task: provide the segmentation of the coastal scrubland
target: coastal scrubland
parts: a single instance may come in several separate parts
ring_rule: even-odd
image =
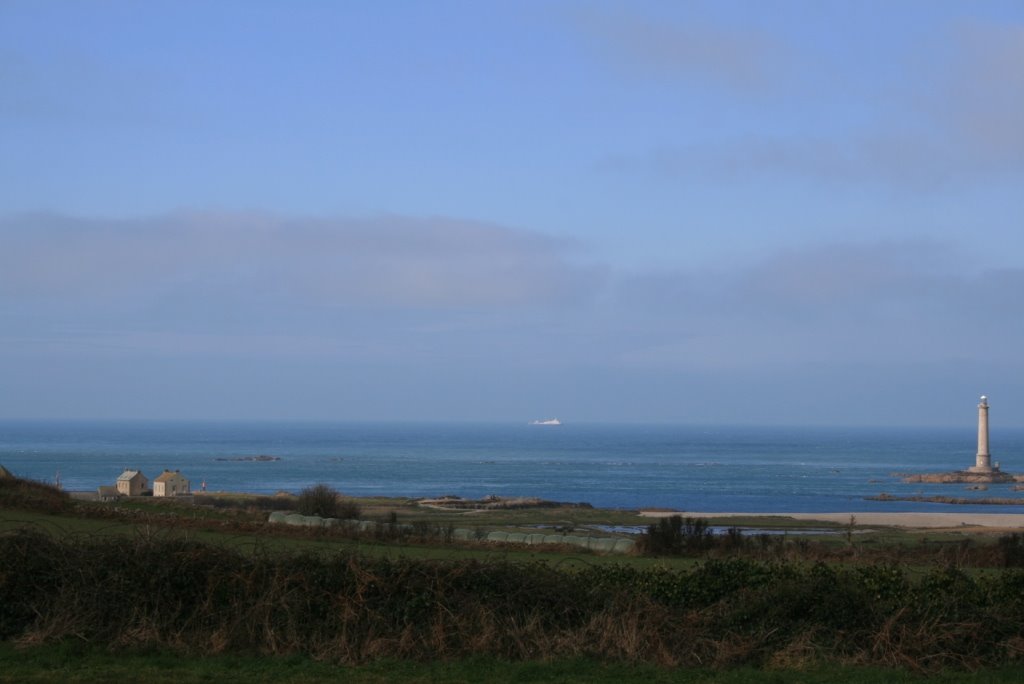
[[[938,674],[952,682],[982,671],[993,681],[1017,681],[1024,672],[1024,556],[1019,536],[977,540],[967,537],[861,536],[853,521],[819,537],[712,533],[702,520],[668,519],[649,528],[637,556],[610,556],[569,549],[527,549],[485,544],[453,544],[425,532],[443,528],[451,511],[424,510],[423,535],[352,539],[324,530],[270,528],[262,504],[236,498],[234,505],[201,506],[139,500],[113,505],[74,502],[63,493],[24,481],[0,484],[0,672],[11,681],[93,681],[114,675],[127,662],[139,672],[172,660],[176,681],[210,679],[209,668],[260,667],[269,681],[323,681],[342,668],[351,681],[514,681],[513,672],[535,681],[785,681],[779,673],[799,673],[799,681],[907,681],[916,673]],[[474,516],[484,525],[550,524],[571,510],[513,511]],[[380,500],[360,502],[360,512],[387,520],[414,512],[413,506]],[[95,679],[68,678],[68,662]],[[604,520],[618,523],[635,512],[611,512]],[[601,511],[580,511],[590,525],[601,519]],[[666,548],[651,546],[659,531]]]

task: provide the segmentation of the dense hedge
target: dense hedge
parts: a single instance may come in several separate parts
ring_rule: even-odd
[[[112,646],[162,646],[196,654],[236,651],[307,655],[342,662],[361,662],[381,657],[424,659],[485,655],[511,659],[588,656],[632,662],[698,665],[766,664],[789,665],[818,661],[909,666],[925,669],[1007,664],[1024,654],[1024,571],[1007,570],[978,579],[953,569],[937,570],[913,583],[898,566],[831,567],[826,565],[768,564],[736,559],[707,561],[687,571],[602,564],[571,572],[543,564],[468,561],[446,562],[367,558],[354,555],[265,554],[249,555],[168,537],[61,540],[29,531],[0,536],[0,638],[35,643],[71,638]]]
[[[72,506],[72,501],[67,493],[50,484],[14,477],[0,477],[0,508],[6,509],[29,510],[47,513],[60,513],[69,510]]]

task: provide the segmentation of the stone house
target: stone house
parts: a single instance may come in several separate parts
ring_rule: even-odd
[[[165,470],[162,474],[155,478],[153,482],[153,495],[156,497],[169,497],[186,495],[190,494],[190,481],[182,476],[178,470],[173,471]]]
[[[125,496],[138,496],[144,493],[148,488],[149,481],[140,471],[134,470],[126,470],[117,478],[116,485],[118,493]]]
[[[97,496],[100,501],[107,502],[116,500],[119,496],[118,488],[114,486],[103,485],[98,487],[97,492]]]

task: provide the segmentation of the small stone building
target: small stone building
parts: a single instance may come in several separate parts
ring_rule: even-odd
[[[155,478],[153,482],[153,495],[156,497],[169,497],[186,495],[190,494],[190,481],[182,476],[178,470],[173,471],[165,470],[162,474]]]
[[[118,493],[125,496],[137,496],[141,495],[148,489],[149,481],[140,471],[134,470],[126,470],[117,478],[116,485]]]
[[[100,501],[106,502],[115,500],[120,496],[116,486],[100,485],[97,490],[97,496]]]

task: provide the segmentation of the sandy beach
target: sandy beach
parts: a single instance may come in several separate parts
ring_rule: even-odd
[[[754,517],[786,517],[798,520],[838,523],[848,524],[852,515],[855,519],[856,524],[899,527],[916,529],[933,528],[959,528],[967,526],[1001,529],[1024,529],[1024,514],[970,513],[945,512],[939,513],[897,512],[840,512],[818,513],[790,513],[786,512],[766,513],[698,512],[689,511],[676,513],[661,511],[642,511],[641,515],[649,517],[665,517],[678,514],[687,517],[720,518],[737,517],[747,518]]]

